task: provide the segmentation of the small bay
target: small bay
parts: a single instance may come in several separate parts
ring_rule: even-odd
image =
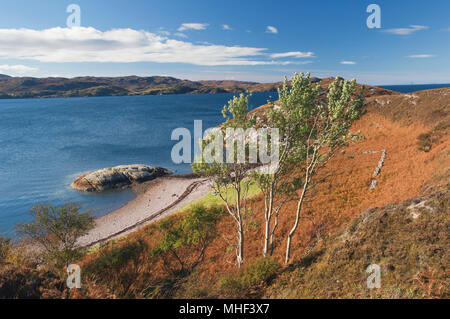
[[[221,111],[223,107],[235,94],[223,93],[217,94],[142,96],[68,98],[0,100],[0,234],[14,237],[15,224],[29,220],[28,211],[37,202],[60,204],[73,201],[80,203],[87,209],[92,209],[95,216],[100,216],[120,207],[135,197],[134,193],[130,190],[98,194],[84,194],[71,189],[70,184],[78,175],[84,172],[124,164],[143,164],[159,166],[181,173],[191,173],[190,164],[173,164],[171,158],[171,149],[178,141],[171,141],[171,133],[174,128],[183,127],[193,132],[194,120],[203,120],[203,129],[215,126],[223,122]],[[278,96],[276,92],[262,92],[253,94],[251,101],[251,108],[267,103],[268,98],[274,99]]]

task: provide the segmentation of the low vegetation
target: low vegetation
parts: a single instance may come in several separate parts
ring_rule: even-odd
[[[218,280],[218,288],[222,296],[238,298],[254,298],[261,297],[265,287],[276,275],[277,271],[282,267],[276,260],[271,257],[263,257],[236,273],[233,272],[225,275]]]
[[[94,220],[88,212],[80,213],[82,206],[72,203],[57,207],[50,204],[45,205],[41,204],[35,205],[30,212],[33,220],[29,223],[24,223],[17,226],[17,232],[25,237],[23,241],[14,243],[10,240],[0,236],[0,298],[66,298],[70,295],[66,284],[66,267],[72,262],[78,261],[85,254],[85,249],[77,246],[76,242],[79,237],[87,233],[93,226]]]
[[[17,226],[17,233],[24,236],[40,251],[45,263],[48,265],[53,264],[55,268],[67,267],[72,262],[77,260],[83,255],[84,249],[76,245],[78,238],[88,233],[88,231],[94,227],[94,219],[89,212],[80,213],[81,205],[72,203],[59,207],[55,207],[51,204],[44,205],[40,204],[34,206],[30,212],[33,219],[31,223],[23,223]]]
[[[433,146],[434,145],[438,144],[445,135],[448,135],[449,129],[450,131],[450,124],[444,122],[439,124],[436,127],[429,131],[425,133],[420,134],[417,138],[417,143],[418,149],[423,151],[425,152],[429,152]]]
[[[11,250],[11,241],[9,238],[5,238],[1,236],[0,237],[0,265],[6,262]]]
[[[163,236],[162,240],[153,249],[151,253],[152,257],[161,258],[164,266],[168,274],[175,276],[182,276],[191,271],[204,259],[205,251],[213,239],[217,234],[215,227],[223,212],[221,208],[211,207],[207,209],[203,206],[194,206],[187,215],[183,218],[182,222],[177,224],[174,220],[168,219],[157,224],[158,230]]]

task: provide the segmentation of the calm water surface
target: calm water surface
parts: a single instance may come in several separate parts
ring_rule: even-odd
[[[172,130],[178,127],[185,127],[193,131],[193,121],[197,119],[203,120],[203,129],[218,125],[223,121],[221,110],[223,106],[234,94],[204,94],[192,95],[141,96],[40,99],[0,100],[0,234],[14,236],[15,224],[28,220],[28,210],[37,202],[60,204],[71,201],[79,202],[86,208],[93,209],[96,216],[100,216],[123,205],[135,197],[131,190],[101,194],[83,194],[71,189],[70,184],[76,176],[87,171],[124,164],[144,164],[160,166],[182,173],[191,172],[190,166],[186,164],[176,165],[172,163],[170,156],[171,148],[177,142],[169,140]],[[266,103],[270,97],[276,98],[276,92],[254,93],[250,103],[252,108]]]

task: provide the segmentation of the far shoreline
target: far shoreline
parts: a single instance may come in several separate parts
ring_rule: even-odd
[[[136,97],[159,96],[173,96],[206,95],[231,94],[252,93],[278,93],[274,90],[268,90],[266,91],[254,91],[250,92],[242,91],[229,92],[201,93],[179,93],[157,94],[148,94],[126,95],[109,95],[87,96],[54,96],[32,97],[4,97],[0,96],[0,100],[22,100],[45,99],[60,99],[83,98],[104,98],[111,97],[109,98],[122,97]]]

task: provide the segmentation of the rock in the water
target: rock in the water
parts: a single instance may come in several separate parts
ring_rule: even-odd
[[[79,191],[92,192],[98,192],[115,189],[126,187],[134,183],[141,183],[155,178],[161,176],[171,174],[171,172],[164,168],[144,165],[137,164],[135,165],[123,165],[110,168],[106,168],[99,170],[85,173],[76,178],[71,187]]]

